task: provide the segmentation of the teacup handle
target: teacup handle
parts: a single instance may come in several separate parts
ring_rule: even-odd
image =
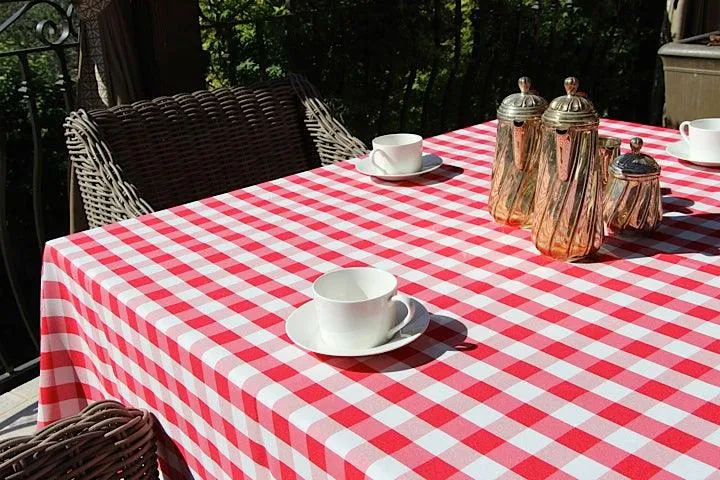
[[[389,163],[391,162],[391,158],[387,153],[379,149],[375,149],[370,152],[369,157],[372,164],[384,174],[388,174],[387,170],[378,164],[378,163],[375,159],[376,154],[382,154],[385,158],[385,160]]]
[[[691,121],[684,121],[680,124],[679,129],[680,133],[682,137],[685,142],[690,143],[689,130],[690,125]]]
[[[387,337],[389,339],[393,337],[396,333],[404,327],[411,321],[414,316],[415,312],[415,307],[411,299],[404,295],[400,294],[396,294],[389,300],[392,302],[398,302],[402,303],[406,306],[407,310],[407,314],[401,322],[397,325],[389,330]]]

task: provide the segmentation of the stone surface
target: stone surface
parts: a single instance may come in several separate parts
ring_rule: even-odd
[[[39,379],[37,378],[18,387],[11,391],[0,396],[0,440],[16,436],[29,435],[35,432],[37,413],[37,399],[39,384]]]

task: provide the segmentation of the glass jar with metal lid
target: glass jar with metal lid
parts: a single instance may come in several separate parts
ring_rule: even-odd
[[[661,168],[653,158],[648,155],[641,153],[643,142],[641,138],[636,137],[630,140],[631,152],[617,157],[610,165],[607,189],[605,193],[604,218],[608,228],[612,232],[618,234],[635,234],[645,232],[650,232],[658,228],[662,220],[663,213],[659,179]]]
[[[540,151],[540,135],[541,117],[548,105],[545,99],[533,92],[530,79],[522,76],[518,81],[520,92],[510,95],[503,100],[497,111],[498,122],[496,140],[496,153],[492,174],[491,187],[488,204],[490,212],[497,222],[508,225],[529,227],[532,221],[533,205],[537,175],[537,169]]]
[[[591,101],[583,94],[578,92],[578,79],[569,76],[564,83],[566,94],[552,100],[542,118],[542,143],[535,197],[534,217],[532,229],[533,241],[540,252],[557,259],[567,261],[586,259],[598,251],[603,241],[602,168],[597,157],[597,146],[599,117]]]

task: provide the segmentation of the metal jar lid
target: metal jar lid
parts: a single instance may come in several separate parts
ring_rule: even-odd
[[[497,111],[497,116],[499,120],[518,121],[524,121],[536,118],[540,118],[548,105],[547,101],[542,97],[536,94],[531,88],[531,80],[527,77],[521,77],[518,81],[520,92],[507,96],[502,102]]]
[[[550,126],[557,128],[565,128],[581,126],[595,125],[599,123],[599,118],[594,106],[590,100],[586,98],[585,94],[578,92],[579,83],[576,77],[567,77],[564,82],[564,86],[567,94],[556,98],[552,101],[543,115],[543,121]]]
[[[635,137],[630,140],[631,153],[627,153],[619,156],[612,162],[609,169],[612,176],[623,179],[627,178],[635,180],[648,180],[659,176],[661,171],[661,167],[651,156],[641,153],[643,145],[643,141],[640,137]]]

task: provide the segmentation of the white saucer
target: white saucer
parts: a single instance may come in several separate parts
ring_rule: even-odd
[[[689,147],[688,143],[683,140],[681,140],[668,145],[666,148],[666,152],[671,155],[677,158],[693,163],[697,165],[708,166],[720,166],[720,162],[714,161],[695,160],[690,157]]]
[[[443,162],[442,158],[433,154],[424,154],[422,158],[423,163],[420,171],[406,174],[384,174],[378,170],[372,162],[367,158],[363,158],[356,164],[356,168],[360,173],[384,180],[389,181],[398,181],[411,179],[421,175],[426,174],[435,170],[442,166]]]
[[[305,350],[329,356],[356,357],[375,355],[392,351],[412,342],[420,336],[425,331],[429,324],[430,316],[422,304],[415,299],[411,299],[415,307],[415,317],[391,339],[386,343],[375,347],[363,349],[342,349],[330,347],[323,344],[319,334],[314,305],[312,300],[304,304],[294,311],[286,320],[286,332],[292,341]],[[405,317],[407,309],[400,303],[396,313],[398,323]]]

